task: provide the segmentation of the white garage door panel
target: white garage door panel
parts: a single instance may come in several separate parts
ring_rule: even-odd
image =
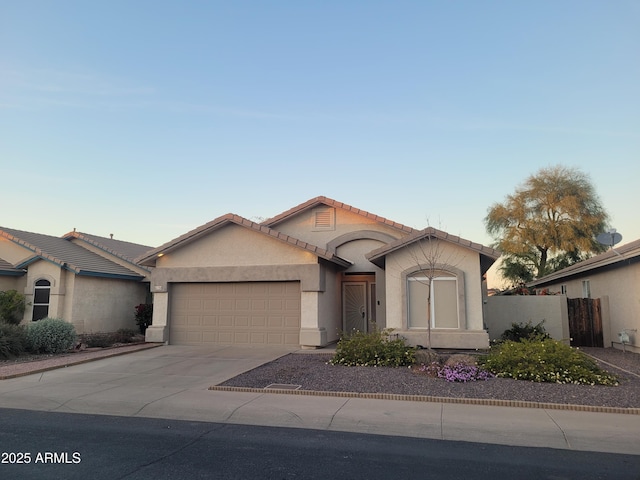
[[[300,329],[300,288],[298,282],[248,282],[238,283],[174,284],[171,288],[170,315],[170,343],[190,345],[215,344],[268,345],[298,345]]]

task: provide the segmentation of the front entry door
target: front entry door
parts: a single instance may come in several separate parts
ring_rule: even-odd
[[[362,332],[367,332],[368,315],[367,300],[367,282],[343,282],[343,324],[344,332],[348,334],[356,330]]]

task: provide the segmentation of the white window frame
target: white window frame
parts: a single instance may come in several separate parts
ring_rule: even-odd
[[[34,297],[32,315],[32,321],[37,321],[48,317],[51,300],[51,281],[41,278],[34,282]],[[47,303],[39,302],[41,303],[36,303],[37,291],[44,291],[45,289],[47,292]],[[43,317],[35,319],[36,307],[46,307],[46,315]],[[46,282],[46,285],[37,285],[42,282]]]
[[[456,276],[439,276],[435,277],[430,281],[428,277],[420,276],[407,276],[407,327],[410,329],[426,329],[426,326],[412,326],[411,315],[411,300],[410,295],[409,282],[418,282],[424,285],[429,285],[429,294],[431,299],[429,316],[432,329],[453,330],[460,330],[460,323],[459,300],[458,295],[456,294],[455,305],[455,309],[457,321],[457,326],[453,327],[447,327],[437,326],[436,323],[437,319],[435,314],[436,302],[434,291],[435,283],[441,281],[455,281],[456,293],[458,287],[458,280]]]
[[[583,298],[591,298],[590,280],[587,279],[582,281],[582,288]]]

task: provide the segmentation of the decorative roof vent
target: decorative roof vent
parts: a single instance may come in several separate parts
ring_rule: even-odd
[[[312,211],[313,219],[313,227],[314,231],[335,230],[335,208],[317,208]]]

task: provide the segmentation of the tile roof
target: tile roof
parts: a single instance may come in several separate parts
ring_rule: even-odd
[[[208,223],[194,229],[189,232],[154,249],[137,258],[136,261],[142,265],[153,266],[155,259],[160,254],[164,254],[181,247],[218,229],[231,223],[247,228],[285,243],[302,249],[310,252],[319,257],[345,267],[351,266],[351,262],[345,260],[326,250],[277,231],[268,227],[263,224],[259,224],[235,214],[230,213],[215,219]]]
[[[640,239],[638,239],[595,256],[538,279],[527,284],[529,286],[540,286],[558,281],[573,276],[590,273],[597,269],[605,267],[618,267],[623,266],[633,260],[638,260],[640,257]]]
[[[154,248],[150,246],[137,244],[111,238],[102,237],[85,233],[77,232],[75,230],[64,235],[62,238],[67,239],[76,238],[103,250],[108,253],[131,263],[135,264],[135,259]]]
[[[13,266],[19,268],[27,265],[38,259],[42,258],[80,275],[122,278],[129,279],[141,279],[143,276],[82,247],[64,238],[0,227],[0,235],[34,253],[19,265]]]
[[[307,201],[261,223],[269,227],[272,227],[304,211],[315,207],[319,205],[324,205],[345,210],[379,222],[406,233],[413,233],[415,229],[368,212],[343,203],[324,196],[318,196]]]
[[[377,249],[366,255],[366,258],[373,263],[380,266],[384,261],[384,257],[391,253],[423,239],[431,237],[459,245],[479,253],[485,259],[482,263],[483,269],[483,273],[500,257],[501,252],[492,248],[479,244],[431,227],[428,227],[422,230],[414,232]]]

